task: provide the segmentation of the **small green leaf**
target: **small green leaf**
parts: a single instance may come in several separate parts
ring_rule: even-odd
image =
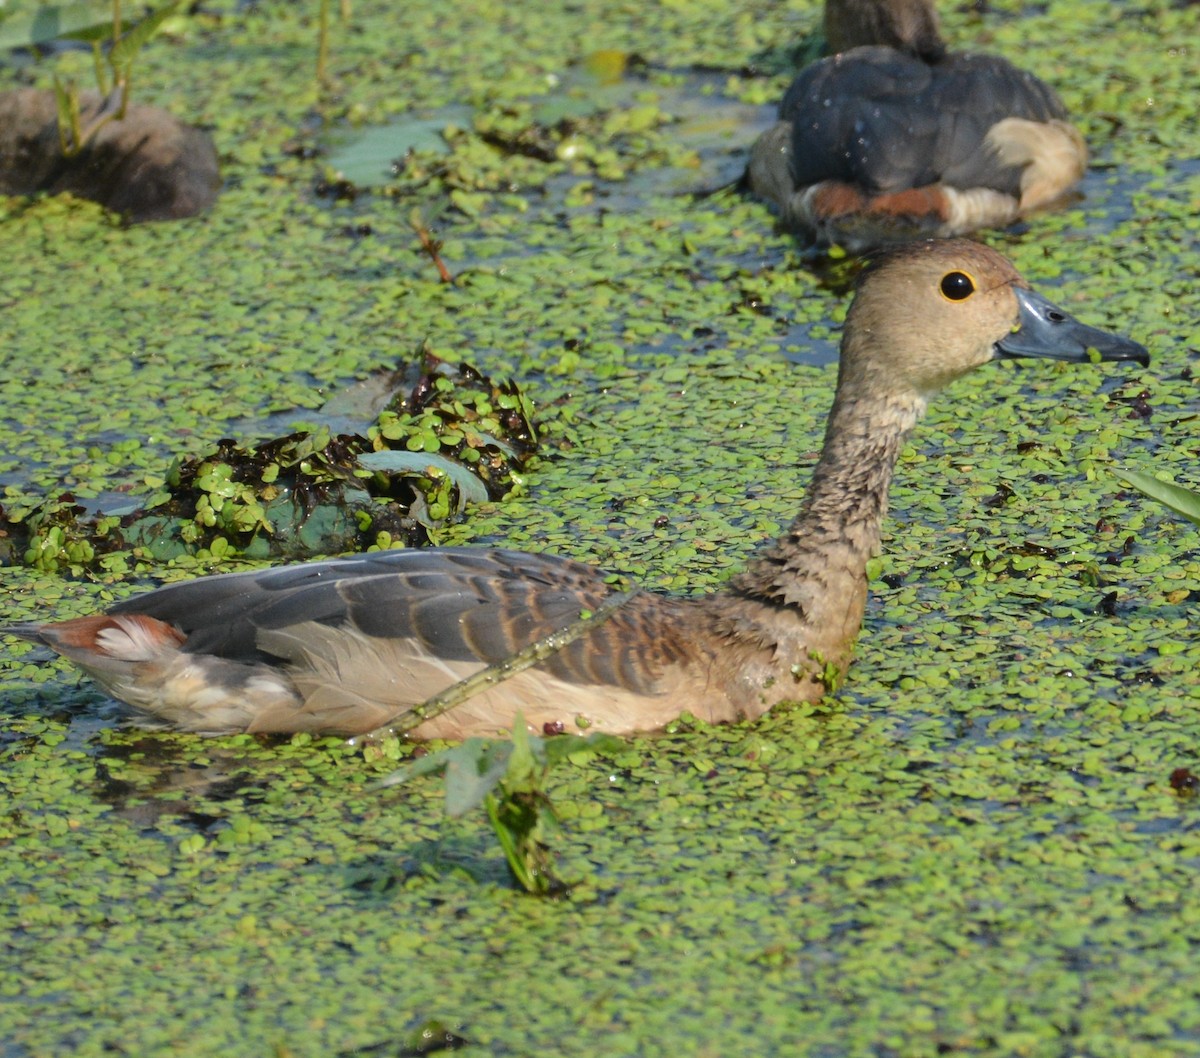
[[[488,746],[485,752],[479,752],[487,743],[481,739],[469,739],[456,749],[449,751],[445,774],[445,811],[449,817],[461,816],[483,804],[485,800],[499,784],[508,767],[512,744],[504,742]]]

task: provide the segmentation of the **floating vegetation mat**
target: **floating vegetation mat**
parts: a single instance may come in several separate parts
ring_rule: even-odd
[[[221,439],[210,453],[175,460],[163,477],[162,491],[142,502],[92,514],[69,493],[59,493],[27,509],[0,510],[0,562],[22,561],[43,570],[125,570],[138,561],[194,557],[215,562],[236,557],[301,559],[347,551],[426,544],[470,503],[502,499],[523,482],[523,471],[538,445],[529,407],[515,385],[488,380],[466,364],[455,368],[428,357],[423,365],[379,373],[330,402],[313,417],[319,424],[256,444]],[[345,419],[356,405],[383,404],[373,422],[335,433],[330,422]]]
[[[1133,490],[1114,471],[1153,473],[1197,489],[1200,174],[1195,81],[1200,5],[1163,0],[993,0],[986,9],[943,3],[946,34],[962,47],[1002,52],[1056,85],[1087,136],[1094,160],[1077,202],[986,237],[1056,302],[1148,345],[1152,366],[995,365],[945,392],[903,452],[855,669],[836,697],[726,729],[691,726],[556,764],[545,783],[562,828],[552,845],[569,897],[542,901],[514,888],[495,838],[476,814],[447,820],[434,776],[380,792],[374,784],[411,757],[407,744],[193,737],[130,729],[91,684],[17,640],[0,640],[0,1052],[6,1058],[399,1055],[457,1049],[466,1055],[792,1055],[804,1058],[1165,1058],[1200,1055],[1200,886],[1200,544],[1195,526]],[[242,538],[196,522],[199,501],[301,466],[349,467],[323,440],[388,424],[330,398],[429,355],[515,385],[542,440],[536,462],[497,470],[517,487],[446,500],[436,542],[515,546],[584,558],[655,590],[709,591],[793,516],[822,437],[850,268],[808,259],[762,206],[726,186],[782,92],[819,11],[813,1],[398,5],[356,0],[345,23],[333,12],[326,87],[315,83],[318,5],[212,0],[168,20],[139,57],[134,97],[213,133],[225,184],[202,218],[133,226],[73,197],[0,198],[5,267],[0,328],[0,504],[19,527],[57,501],[112,517],[184,488],[197,539],[175,556],[131,549],[25,565],[32,543],[7,524],[4,621],[74,617],[155,583],[262,562]],[[440,117],[377,187],[338,172],[335,150],[358,130]],[[3,66],[5,90],[92,76],[88,50]],[[708,100],[723,124],[716,139],[696,128]],[[382,546],[378,528],[349,546]]]

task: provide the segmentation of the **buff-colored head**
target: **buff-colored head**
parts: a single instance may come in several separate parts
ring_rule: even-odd
[[[1148,364],[1147,350],[1133,341],[1084,325],[1034,291],[1006,258],[984,245],[964,240],[936,240],[908,244],[880,256],[864,274],[846,319],[838,390],[881,394],[921,403],[954,379],[994,359],[1032,356],[1085,362],[1093,348],[1102,360],[1134,360]]]

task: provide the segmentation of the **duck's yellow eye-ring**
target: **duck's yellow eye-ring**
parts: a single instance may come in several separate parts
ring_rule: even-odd
[[[976,284],[971,276],[961,271],[953,271],[943,277],[940,284],[940,293],[949,300],[956,302],[969,298],[976,291]]]

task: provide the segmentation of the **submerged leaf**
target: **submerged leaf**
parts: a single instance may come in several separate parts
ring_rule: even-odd
[[[484,503],[489,499],[487,488],[471,470],[454,460],[430,452],[389,449],[359,455],[357,461],[364,469],[392,474],[424,474],[429,467],[433,467],[445,473],[458,487],[464,502]]]
[[[470,121],[470,109],[462,106],[445,107],[428,117],[408,116],[387,125],[355,130],[344,135],[328,158],[329,169],[361,188],[381,186],[395,179],[395,166],[413,151],[443,155],[450,151],[442,132],[448,125],[465,124]]]

